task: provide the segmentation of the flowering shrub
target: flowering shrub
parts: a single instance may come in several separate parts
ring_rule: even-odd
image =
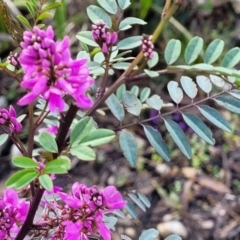
[[[120,40],[121,32],[131,28],[136,24],[145,25],[146,21],[131,17],[123,19],[124,10],[130,6],[130,0],[111,0],[97,1],[101,7],[92,5],[87,8],[87,13],[93,24],[91,31],[81,31],[77,36],[84,50],[79,52],[76,59],[71,58],[70,39],[67,35],[60,41],[55,41],[55,35],[52,26],[45,27],[39,22],[52,15],[49,11],[62,6],[59,2],[49,3],[45,1],[27,0],[26,5],[32,18],[33,27],[23,15],[17,18],[28,30],[23,32],[19,23],[12,17],[3,1],[0,1],[0,11],[7,29],[21,49],[19,54],[11,53],[6,62],[0,62],[0,70],[15,78],[26,94],[16,102],[21,107],[28,105],[28,115],[18,116],[12,106],[7,109],[0,109],[0,127],[3,132],[0,136],[0,146],[10,137],[22,155],[11,158],[13,165],[21,169],[10,176],[6,182],[6,189],[0,199],[0,239],[12,239],[21,240],[28,236],[35,239],[71,239],[87,240],[93,237],[109,240],[119,215],[124,218],[126,212],[136,219],[137,214],[133,203],[144,211],[152,205],[146,196],[140,193],[127,193],[123,196],[114,186],[108,186],[101,190],[96,186],[89,187],[79,182],[74,183],[70,194],[63,192],[62,188],[55,185],[53,180],[61,174],[67,174],[72,167],[72,156],[84,161],[91,161],[96,159],[95,147],[113,141],[116,136],[124,156],[131,167],[135,167],[138,159],[138,148],[134,135],[124,129],[134,125],[140,126],[150,144],[163,160],[170,161],[171,157],[169,149],[159,130],[159,123],[163,124],[185,157],[192,158],[191,146],[183,130],[189,129],[210,145],[215,143],[211,130],[199,117],[185,111],[191,107],[196,108],[206,119],[224,131],[232,131],[229,123],[216,109],[202,103],[210,100],[233,112],[240,113],[240,91],[236,88],[239,84],[240,74],[234,67],[240,60],[240,48],[230,49],[223,58],[220,65],[214,64],[222,53],[224,44],[219,38],[210,43],[204,53],[203,63],[193,64],[203,50],[203,38],[193,37],[188,44],[184,53],[185,65],[173,65],[181,56],[181,42],[175,38],[169,41],[164,52],[164,58],[168,67],[161,70],[153,70],[159,60],[159,55],[154,49],[154,43],[171,17],[183,2],[167,0],[161,20],[152,35],[132,36]],[[128,91],[124,82],[133,82],[138,79],[157,78],[162,74],[182,74],[179,81],[168,81],[167,88],[171,102],[166,104],[158,94],[151,95],[151,89],[147,87],[141,89],[135,85]],[[98,121],[94,114],[98,109],[101,114],[107,108],[119,124],[111,125],[111,129],[99,128]],[[155,239],[159,232],[155,229],[149,229],[139,234],[139,240]],[[23,126],[27,121],[28,127],[27,145],[25,145],[20,136]],[[117,71],[124,72],[110,85],[109,77]],[[199,90],[203,92],[207,96],[199,101],[194,100]],[[126,56],[133,49],[139,47],[139,54],[135,56]],[[189,104],[181,106],[184,95],[190,99]],[[150,118],[142,119],[146,114],[141,113],[150,108]],[[179,240],[179,236],[173,235],[166,239]],[[196,74],[196,79],[190,78],[187,74]],[[125,118],[127,112],[131,118]],[[100,76],[99,82],[94,80]],[[154,124],[154,128],[146,123]],[[105,108],[99,109],[105,103]],[[37,129],[40,135],[35,135]],[[137,116],[137,121],[132,119]],[[19,199],[18,194],[24,199]]]

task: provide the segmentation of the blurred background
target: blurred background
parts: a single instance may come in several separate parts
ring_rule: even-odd
[[[159,128],[170,149],[172,160],[168,164],[150,147],[141,127],[135,126],[128,129],[138,141],[139,157],[136,168],[131,168],[123,157],[117,141],[113,143],[96,148],[97,160],[92,162],[85,162],[73,159],[74,167],[71,171],[68,179],[69,185],[73,182],[78,181],[90,185],[104,186],[113,184],[126,195],[132,191],[139,192],[147,195],[151,203],[151,207],[144,212],[137,208],[138,218],[133,220],[128,216],[125,220],[120,219],[114,239],[120,239],[118,234],[125,234],[132,239],[137,239],[142,231],[151,227],[156,228],[160,231],[161,239],[173,233],[181,235],[183,239],[196,240],[240,240],[240,139],[239,116],[222,109],[218,109],[231,124],[233,132],[228,134],[208,123],[216,140],[215,146],[210,146],[203,141],[187,127],[180,115],[175,114],[171,117],[184,129],[192,146],[193,156],[192,160],[187,160],[176,146],[161,122],[156,121],[149,123],[154,127]],[[162,69],[166,67],[163,57],[164,49],[168,41],[172,38],[178,39],[183,43],[182,55],[177,63],[182,64],[184,48],[193,36],[199,36],[204,39],[205,47],[214,39],[218,38],[225,41],[224,54],[232,47],[240,46],[240,0],[183,0],[182,5],[167,25],[162,35],[155,43],[155,49],[159,54],[160,60],[155,69]],[[86,13],[86,8],[91,4],[98,4],[93,0],[62,0],[62,7],[52,12],[54,18],[43,22],[47,25],[53,25],[58,39],[66,35],[70,35],[73,58],[81,50],[81,46],[75,35],[81,31],[91,30],[91,24]],[[141,18],[149,23],[143,26],[136,25],[131,29],[120,34],[121,39],[129,36],[145,34],[151,34],[160,20],[165,0],[131,0],[131,5],[124,13],[124,17],[131,16]],[[22,91],[14,80],[0,71],[0,108],[8,106],[15,103]],[[10,162],[11,157],[18,153],[10,140],[0,147],[0,193],[4,188],[4,182],[9,175],[15,171]],[[166,90],[166,85],[169,80],[179,80],[180,75],[164,75],[153,81],[147,78],[135,83],[141,88],[150,87],[152,94],[159,94],[165,102],[171,101]],[[10,51],[18,51],[16,44],[9,35],[0,16],[0,57],[3,61],[8,55]],[[5,0],[14,15],[22,14],[31,22],[29,14],[25,6],[25,1],[20,0],[10,1]],[[115,118],[108,111],[106,116],[95,114],[94,118],[100,126],[113,129],[118,124]],[[141,118],[147,118],[157,113],[150,111],[145,111]],[[21,137],[26,143],[28,131],[26,126]],[[26,108],[16,106],[18,114],[26,113]],[[121,72],[119,71],[109,80],[111,84]],[[60,180],[58,184],[66,186],[66,179]],[[200,92],[195,101],[204,97]],[[133,50],[133,56],[137,55],[138,50]],[[189,103],[189,99],[184,99],[183,104]],[[132,84],[127,84],[127,89],[131,89]],[[135,121],[129,117],[128,121]],[[201,57],[197,61],[202,62]]]

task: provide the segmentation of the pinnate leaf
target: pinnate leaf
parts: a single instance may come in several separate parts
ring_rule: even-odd
[[[151,205],[151,202],[149,200],[145,195],[141,193],[137,193],[138,196],[148,209]]]
[[[159,231],[153,228],[149,228],[151,229],[146,230],[140,235],[139,240],[154,240],[158,237],[159,233]]]
[[[175,39],[171,39],[168,43],[165,49],[164,56],[166,63],[169,65],[173,64],[178,58],[180,56],[181,50],[181,42],[179,40]]]
[[[203,75],[200,75],[196,77],[197,83],[202,90],[207,93],[210,93],[212,89],[212,85],[211,81],[207,77]]]
[[[145,212],[146,211],[146,207],[145,206],[141,201],[135,194],[131,193],[128,194],[128,195],[137,206]]]
[[[117,47],[120,50],[126,50],[134,48],[140,46],[142,43],[142,36],[131,36],[133,37],[129,37],[122,40],[118,42]]]
[[[163,142],[162,139],[161,135],[159,131],[155,130],[150,126],[146,125],[143,125],[146,136],[151,145],[162,158],[167,161],[170,161],[170,155],[169,150],[166,144],[166,143]]]
[[[124,109],[118,98],[117,98],[115,94],[113,94],[109,96],[105,102],[110,110],[111,110],[112,114],[120,121],[122,121],[124,118],[125,114]]]
[[[146,100],[146,103],[151,107],[159,111],[162,107],[163,105],[163,100],[159,97],[161,96],[159,96],[155,94],[156,95],[153,95],[149,98]]]
[[[191,148],[187,138],[183,131],[178,124],[171,120],[168,120],[164,119],[165,125],[167,129],[174,141],[186,157],[190,159],[192,156]]]
[[[6,186],[9,187],[14,187],[14,186],[19,179],[25,175],[29,173],[36,173],[36,170],[34,169],[24,169],[22,170],[17,172],[10,176],[6,182],[5,183]]]
[[[182,89],[178,86],[178,83],[174,81],[170,81],[167,86],[170,96],[175,103],[178,104],[182,101],[183,97],[183,93]]]
[[[197,36],[193,38],[192,38],[190,42],[188,44],[186,48],[184,57],[187,64],[190,64],[195,61],[202,50],[203,46],[203,39]]]
[[[53,153],[57,153],[58,151],[58,147],[55,139],[53,135],[47,132],[43,132],[39,137],[39,142],[44,149],[48,151]]]
[[[172,235],[171,235],[164,239],[165,240],[182,240],[182,238],[178,235],[174,234]]]
[[[230,124],[228,122],[217,110],[206,105],[201,105],[199,106],[198,107],[199,111],[200,111],[205,118],[206,118],[212,123],[218,127],[225,131],[230,132],[232,131]]]
[[[200,136],[203,140],[212,145],[214,145],[215,141],[216,140],[212,138],[212,134],[211,130],[207,127],[201,119],[196,116],[192,114],[187,113],[183,113],[182,115],[184,120],[193,131]]]
[[[86,44],[90,46],[97,47],[99,47],[99,45],[93,40],[91,31],[82,31],[80,32],[76,35],[76,37],[77,39],[81,41],[81,42]]]
[[[131,166],[135,166],[137,162],[138,157],[137,154],[137,145],[135,140],[133,136],[129,133],[125,132],[121,132],[120,135],[119,140],[120,146],[122,150],[125,157]]]
[[[117,0],[97,0],[99,4],[103,9],[112,14],[116,14],[118,9],[118,7],[116,1]]]
[[[121,9],[123,10],[127,8],[131,3],[130,0],[118,0],[118,4]]]
[[[90,117],[87,116],[78,121],[78,122],[74,127],[71,132],[70,137],[70,145],[74,145],[75,142],[75,145],[79,143],[91,130],[93,123],[93,121],[91,117]]]
[[[133,94],[128,91],[127,91],[122,94],[122,99],[123,103],[126,108],[127,111],[132,114],[137,116],[141,114],[140,113],[142,108],[142,104],[140,100]]]
[[[151,92],[151,89],[148,87],[144,87],[146,88],[143,88],[140,94],[140,98],[141,102],[145,102],[148,98]]]
[[[187,95],[192,99],[194,99],[196,97],[198,90],[195,83],[193,81],[190,77],[186,76],[182,76],[180,79],[180,80],[182,87]]]
[[[96,129],[83,138],[79,143],[82,146],[96,146],[104,144],[110,142],[115,136],[115,132],[111,130],[107,129]]]
[[[27,186],[28,185],[37,178],[38,174],[38,172],[33,169],[32,168],[32,172],[27,173],[20,177],[18,181],[15,182],[14,187],[14,188],[19,189],[20,189]]]
[[[156,71],[152,71],[145,69],[144,68],[144,72],[151,78],[154,78],[159,76],[159,73]]]
[[[40,176],[39,177],[39,181],[41,186],[45,189],[49,191],[51,191],[53,188],[53,182],[51,178],[48,174],[44,174]]]
[[[159,56],[157,52],[155,51],[153,51],[153,58],[148,60],[147,63],[150,69],[151,68],[152,68],[157,64],[159,60]]]
[[[135,219],[137,218],[137,213],[135,208],[133,204],[129,201],[128,202],[125,208],[130,215]]]
[[[13,157],[12,161],[13,165],[14,165],[21,168],[34,168],[39,166],[39,164],[35,161],[33,159],[26,157],[21,156],[17,157]]]
[[[147,23],[141,19],[133,17],[128,17],[124,19],[120,22],[119,26],[119,30],[121,31],[126,30],[132,28],[132,25],[135,24],[145,25]]]
[[[100,19],[101,20],[110,28],[112,25],[111,17],[101,8],[97,6],[93,5],[90,5],[87,9],[87,14],[90,19],[93,23],[97,23]]]
[[[213,63],[218,59],[222,52],[224,47],[224,41],[219,39],[216,39],[212,41],[207,48],[204,56],[204,62],[208,64],[212,64]]]
[[[221,65],[226,68],[233,68],[240,60],[240,49],[239,47],[235,47],[235,48],[230,49],[226,54],[223,59]]]
[[[218,96],[220,97],[216,97],[215,100],[219,105],[224,107],[229,110],[235,113],[236,113],[240,114],[240,100],[237,99],[229,96]]]
[[[78,157],[81,160],[87,161],[91,161],[96,159],[96,155],[94,151],[90,147],[84,146],[78,146],[74,147],[70,149],[70,153],[74,156]]]

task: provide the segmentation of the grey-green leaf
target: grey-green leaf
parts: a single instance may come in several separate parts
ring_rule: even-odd
[[[118,4],[121,9],[123,10],[127,8],[131,3],[130,0],[118,0]]]
[[[193,81],[190,77],[186,76],[181,76],[180,80],[182,87],[187,95],[192,99],[194,99],[196,97],[198,90],[195,83]]]
[[[121,101],[122,100],[122,96],[125,91],[126,93],[126,86],[127,85],[123,84],[117,89],[116,94],[117,98]]]
[[[217,110],[206,105],[201,105],[199,106],[198,107],[199,111],[200,111],[205,118],[206,118],[212,123],[218,127],[225,131],[230,132],[232,131],[230,124],[228,122]]]
[[[216,144],[215,143],[215,139],[213,138],[212,137],[212,133],[211,131],[202,120],[198,117],[192,114],[186,113],[182,113],[183,118],[184,120],[193,131],[200,136],[203,140],[212,145]]]
[[[54,136],[51,134],[47,132],[43,132],[39,137],[39,142],[44,149],[48,151],[53,153],[57,153],[58,151],[58,147]]]
[[[120,146],[122,150],[125,157],[131,166],[135,166],[137,162],[138,157],[137,154],[137,145],[135,140],[133,136],[129,133],[125,132],[121,132],[120,135],[119,140]]]
[[[151,204],[151,203],[147,197],[143,194],[141,193],[137,193],[138,196],[147,208],[150,208]]]
[[[137,213],[135,208],[133,204],[129,201],[128,202],[125,208],[130,215],[135,219],[137,218]]]
[[[125,50],[134,48],[140,46],[142,42],[142,36],[131,36],[133,37],[129,37],[122,40],[118,42],[117,47],[120,50]]]
[[[118,98],[117,98],[115,94],[113,94],[109,96],[105,102],[110,110],[111,110],[112,114],[120,121],[122,121],[124,119],[125,113],[124,109]]]
[[[225,82],[221,77],[211,74],[209,76],[212,83],[217,86],[221,88],[223,88],[225,84]]]
[[[197,37],[192,38],[190,42],[188,44],[186,48],[184,57],[187,64],[190,64],[195,61],[202,50],[203,46],[203,39],[199,37],[195,36]]]
[[[159,76],[159,73],[156,71],[152,71],[145,69],[144,68],[144,72],[151,78],[154,78]]]
[[[86,44],[90,46],[97,47],[99,47],[99,45],[93,40],[91,31],[82,31],[80,32],[76,35],[76,37],[77,39]]]
[[[183,93],[182,89],[178,86],[178,83],[174,81],[170,81],[167,86],[170,96],[175,103],[178,104],[182,101],[183,97]]]
[[[189,159],[192,157],[192,153],[190,145],[187,138],[185,134],[178,124],[175,122],[171,120],[168,120],[164,119],[165,124],[168,131],[175,142],[180,149],[187,158]]]
[[[235,113],[236,113],[240,114],[240,100],[237,99],[229,96],[218,96],[220,97],[216,97],[215,100],[219,105],[224,107],[229,110]]]
[[[146,136],[151,145],[156,151],[164,160],[168,161],[172,160],[170,158],[170,153],[168,148],[166,144],[166,143],[163,142],[161,135],[159,131],[155,130],[150,126],[146,125],[143,125]]]
[[[90,19],[93,23],[97,23],[100,19],[101,20],[110,28],[112,25],[111,17],[101,8],[97,6],[93,5],[90,5],[87,9],[87,14]]]
[[[159,233],[159,231],[153,228],[150,228],[150,229],[143,231],[144,232],[140,235],[139,240],[154,240],[158,237]]]
[[[228,93],[235,97],[235,98],[240,99],[240,90],[236,89],[234,89],[228,92]]]
[[[131,193],[128,194],[128,195],[137,206],[145,212],[146,211],[146,207],[145,206],[141,201],[135,194]]]
[[[178,235],[174,234],[172,235],[171,235],[164,239],[165,240],[182,240],[182,238]]]
[[[239,47],[235,47],[235,48],[230,49],[226,54],[223,59],[221,65],[226,68],[233,68],[240,60],[240,49]]]
[[[151,92],[151,89],[148,87],[144,87],[146,88],[143,88],[140,94],[140,98],[141,102],[145,102],[148,98]]]
[[[197,83],[201,89],[205,92],[209,94],[211,92],[212,88],[212,84],[208,77],[207,77],[203,75],[200,75],[196,77]]]
[[[173,64],[178,58],[180,56],[181,50],[181,42],[179,40],[175,39],[171,39],[168,43],[165,49],[164,56],[166,63],[169,65]]]
[[[0,146],[4,144],[7,140],[8,138],[8,134],[4,133],[0,135]]]
[[[224,47],[224,41],[219,39],[216,39],[212,41],[207,48],[205,53],[204,56],[204,62],[208,64],[212,64],[213,63],[218,59],[222,52]]]
[[[70,145],[77,144],[90,132],[93,124],[93,119],[91,117],[85,116],[87,117],[82,118],[74,127],[71,132],[70,137]]]
[[[97,0],[99,4],[103,9],[112,14],[116,14],[118,9],[118,7],[116,1],[117,0]]]
[[[159,97],[161,96],[159,96],[155,94],[156,95],[153,95],[149,98],[146,100],[146,103],[151,107],[159,111],[162,107],[163,105],[163,100]]]
[[[132,28],[132,25],[135,24],[137,24],[144,25],[148,23],[146,22],[141,19],[133,17],[128,17],[124,19],[120,22],[119,26],[119,30],[121,31],[126,30]]]
[[[126,108],[126,110],[130,113],[134,115],[139,116],[142,108],[142,104],[140,100],[133,94],[128,91],[127,91],[122,94],[122,99],[123,103]]]
[[[136,96],[137,97],[139,93],[139,87],[135,85],[131,88],[130,92]]]
[[[159,60],[159,56],[157,52],[155,51],[153,51],[153,57],[147,61],[147,63],[149,67],[149,68],[153,68],[158,62]]]

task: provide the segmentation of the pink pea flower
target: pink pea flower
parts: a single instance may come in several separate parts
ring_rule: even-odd
[[[48,107],[52,112],[56,110],[63,111],[65,103],[63,98],[66,94],[72,96],[77,103],[78,107],[83,109],[91,107],[93,103],[91,99],[86,95],[86,91],[93,85],[93,80],[89,76],[89,70],[86,63],[88,61],[85,59],[72,60],[71,57],[69,48],[70,40],[67,36],[60,42],[56,42],[54,39],[54,33],[51,26],[46,30],[42,30],[37,27],[32,28],[34,32],[24,31],[23,42],[21,42],[22,51],[18,59],[24,71],[24,76],[20,86],[30,91],[18,101],[18,105],[27,105],[35,100],[40,96],[41,96],[48,101]]]
[[[99,21],[92,25],[92,36],[94,40],[98,43],[102,50],[103,54],[108,54],[112,46],[117,42],[118,36],[117,32],[110,32],[106,24],[101,20],[99,20]]]
[[[22,127],[21,123],[17,120],[17,115],[15,110],[12,105],[11,107],[10,105],[9,110],[5,109],[0,109],[0,125],[3,125],[8,127],[11,133],[17,132],[15,133],[21,132],[22,128]]]
[[[127,201],[123,200],[121,195],[114,186],[107,186],[102,192],[104,198],[103,204],[107,209],[111,210],[120,209],[124,207],[127,203]]]
[[[3,197],[0,197],[0,239],[15,239],[11,236],[14,234],[17,234],[19,230],[19,225],[24,223],[25,220],[29,209],[29,204],[25,201],[19,201],[18,197],[17,192],[12,189],[8,189],[4,191],[4,193]]]
[[[123,200],[121,195],[114,186],[106,187],[103,191],[99,191],[96,185],[89,188],[85,185],[77,182],[73,184],[71,194],[60,192],[58,194],[65,204],[64,212],[67,213],[68,219],[64,219],[61,224],[65,231],[59,229],[53,234],[57,236],[62,232],[64,232],[64,239],[70,239],[83,240],[88,239],[88,236],[93,235],[97,235],[101,236],[105,240],[111,240],[111,231],[107,228],[105,223],[103,219],[104,215],[110,211],[117,209],[123,208],[127,202]]]

